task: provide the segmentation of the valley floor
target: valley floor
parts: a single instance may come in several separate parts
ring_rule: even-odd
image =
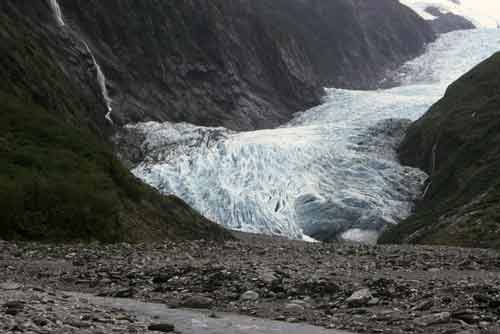
[[[292,323],[304,323],[358,333],[498,333],[500,322],[500,254],[494,251],[451,248],[398,246],[367,246],[359,245],[307,243],[239,233],[236,240],[220,244],[201,242],[165,243],[142,245],[52,245],[29,243],[0,242],[0,332],[56,333],[55,327],[63,333],[110,333],[117,330],[127,333],[145,333],[147,328],[156,319],[144,317],[137,319],[125,311],[107,306],[98,306],[87,298],[77,299],[70,291],[108,297],[126,298],[163,304],[173,308],[203,308],[217,316],[221,311]]]

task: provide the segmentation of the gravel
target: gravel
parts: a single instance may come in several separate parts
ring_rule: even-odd
[[[97,244],[59,245],[0,241],[0,322],[3,329],[39,327],[72,332],[91,330],[87,325],[102,327],[105,333],[106,326],[131,326],[144,334],[153,322],[139,322],[115,311],[94,309],[83,302],[64,297],[61,291],[73,291],[159,303],[174,307],[207,309],[214,313],[227,312],[283,321],[298,322],[361,333],[493,333],[500,325],[500,256],[496,251],[437,247],[387,246],[309,243],[238,233],[238,240],[219,244],[204,241],[192,242],[170,242],[132,245],[128,244],[104,245]],[[34,303],[15,303],[30,300],[14,297],[20,287],[32,286],[26,293],[33,293]],[[68,318],[61,319],[52,313],[60,309]],[[43,327],[41,319],[48,319]]]

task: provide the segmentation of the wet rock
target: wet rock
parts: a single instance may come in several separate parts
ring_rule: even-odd
[[[263,281],[265,283],[269,285],[271,285],[277,281],[278,279],[276,272],[269,270],[261,270],[263,271],[259,272],[259,279]]]
[[[79,321],[65,321],[64,323],[72,327],[83,329],[90,328],[92,325],[90,323]]]
[[[152,331],[165,332],[165,333],[174,332],[175,330],[175,326],[171,324],[165,323],[161,323],[157,324],[152,324],[148,326],[148,330]]]
[[[211,308],[214,302],[215,301],[211,298],[199,295],[195,295],[189,297],[182,301],[180,305],[187,308],[200,309],[207,309]]]
[[[158,273],[160,274],[156,274],[153,278],[153,283],[158,284],[167,283],[171,278],[175,276],[175,273]]]
[[[467,309],[466,310],[462,310],[453,312],[452,314],[452,318],[461,320],[469,324],[473,324],[477,323],[482,319],[473,310]]]
[[[323,294],[321,295],[329,294],[333,294],[342,291],[338,284],[328,279],[320,278],[318,279],[310,279],[299,287],[299,289],[302,293],[309,294]]]
[[[25,307],[25,302],[19,301],[11,301],[9,302],[8,302],[3,305],[4,311],[4,313],[10,315],[15,316],[23,311]]]
[[[131,288],[127,288],[125,289],[119,289],[121,290],[103,292],[99,294],[98,295],[98,296],[102,297],[106,297],[125,298],[132,298],[134,297],[136,293],[135,289]]]

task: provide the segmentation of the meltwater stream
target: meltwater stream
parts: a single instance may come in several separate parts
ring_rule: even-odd
[[[127,126],[128,130],[139,132],[145,138],[141,149],[147,153],[146,159],[133,170],[134,174],[165,193],[178,195],[209,218],[232,229],[254,232],[283,235],[291,238],[344,239],[375,243],[379,231],[388,224],[394,224],[411,214],[412,202],[422,193],[422,185],[427,176],[419,170],[401,166],[396,159],[395,148],[402,138],[406,122],[399,119],[415,120],[443,95],[447,86],[465,72],[500,48],[500,29],[452,32],[443,36],[429,47],[424,55],[404,65],[397,76],[400,87],[374,91],[354,91],[338,89],[329,89],[322,105],[299,114],[290,122],[277,129],[235,133],[223,128],[206,128],[183,123],[143,123]]]

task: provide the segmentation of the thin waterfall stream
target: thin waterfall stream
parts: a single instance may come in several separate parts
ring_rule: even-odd
[[[96,71],[96,76],[97,82],[100,88],[102,96],[106,106],[107,110],[105,117],[108,122],[113,123],[111,116],[112,114],[112,100],[109,94],[107,87],[107,81],[105,76],[103,72],[87,42],[82,38],[78,38],[83,44],[91,58],[93,62],[94,67]],[[66,26],[61,8],[57,0],[50,0],[49,2],[55,18],[57,23],[61,28]]]

